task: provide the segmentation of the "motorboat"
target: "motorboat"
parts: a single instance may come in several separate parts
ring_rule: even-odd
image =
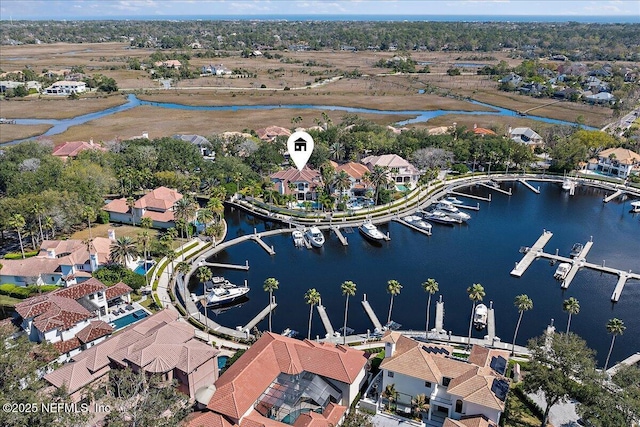
[[[564,191],[568,191],[572,190],[575,186],[575,181],[567,177],[563,180],[562,184],[562,188]]]
[[[631,212],[634,213],[640,213],[640,201],[634,201],[636,202],[631,202],[630,204],[632,207]]]
[[[569,263],[560,263],[557,268],[554,274],[554,278],[557,280],[564,280],[569,272],[573,264]]]
[[[444,199],[445,201],[453,204],[462,205],[463,203],[464,202],[460,200],[455,197],[449,196]]]
[[[436,208],[444,212],[449,216],[455,219],[459,219],[465,222],[469,220],[472,217],[468,214],[459,210],[454,204],[446,200],[442,200],[437,203]]]
[[[238,308],[250,300],[247,296],[243,296],[230,302],[217,305],[213,308],[209,311],[215,314],[219,315],[224,313],[234,308]]]
[[[363,223],[363,224],[359,226],[359,230],[361,234],[365,237],[371,240],[376,241],[380,241],[385,239],[385,235],[380,231],[379,232],[378,228],[369,220]]]
[[[570,257],[573,258],[575,258],[580,255],[581,251],[582,253],[583,245],[580,243],[575,243],[572,248],[570,253]]]
[[[415,215],[411,215],[403,218],[402,219],[409,224],[410,224],[415,227],[423,230],[429,233],[431,232],[432,226],[431,224],[423,220],[423,218],[419,216]]]
[[[312,246],[317,247],[317,248],[322,247],[325,241],[324,235],[322,233],[317,227],[313,226],[308,229],[305,233],[305,237],[308,239]]]
[[[392,320],[383,326],[383,330],[393,330],[391,331],[399,330],[402,326],[402,325]]]
[[[281,334],[283,336],[293,338],[298,335],[299,332],[291,329],[290,328],[286,328]]]
[[[210,282],[206,282],[206,292],[210,292],[213,288],[233,288],[237,286],[235,285],[225,278],[221,276],[214,276],[211,280]]]
[[[481,330],[485,328],[487,324],[487,320],[488,310],[485,304],[478,304],[475,309],[474,313],[473,324],[476,330]]]
[[[490,179],[487,183],[488,186],[495,188],[500,188],[500,185],[498,181],[494,179]]]
[[[302,231],[298,230],[294,230],[292,233],[292,238],[295,246],[297,247],[304,246],[304,234]]]
[[[230,287],[215,287],[211,289],[208,293],[206,297],[206,303],[207,307],[212,306],[217,306],[231,302],[241,298],[249,292],[250,288],[247,286],[240,287],[238,286]]]
[[[442,224],[448,225],[452,225],[462,223],[462,219],[453,218],[446,213],[440,210],[436,210],[432,211],[425,211],[423,214],[425,219]]]
[[[405,222],[412,224],[414,222],[423,219],[419,216],[415,215],[410,215],[402,218]]]

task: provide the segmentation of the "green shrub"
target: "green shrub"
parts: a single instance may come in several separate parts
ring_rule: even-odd
[[[118,264],[110,264],[96,270],[93,274],[93,276],[108,286],[110,286],[119,282],[123,282],[135,290],[139,289],[145,285],[145,276],[139,275],[125,267]]]
[[[13,260],[18,259],[22,259],[22,253],[20,252],[14,252],[12,253],[7,253],[3,258]],[[35,256],[40,252],[38,251],[25,251],[25,258],[27,258]]]
[[[97,217],[96,222],[100,224],[105,224],[109,223],[110,217],[109,218],[109,213],[103,210],[100,210],[98,213]]]

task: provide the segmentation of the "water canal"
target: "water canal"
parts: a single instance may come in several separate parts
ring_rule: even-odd
[[[306,335],[309,310],[302,296],[310,287],[318,290],[335,329],[342,327],[344,306],[339,284],[352,279],[357,285],[357,295],[350,300],[348,326],[361,333],[373,328],[360,303],[364,292],[382,323],[386,321],[390,298],[385,289],[387,280],[396,279],[403,285],[402,293],[395,298],[392,318],[406,329],[423,330],[425,322],[426,295],[419,284],[432,276],[438,281],[445,305],[444,327],[458,335],[466,335],[471,305],[465,289],[473,283],[481,283],[486,291],[485,303],[493,301],[496,312],[496,334],[505,341],[511,341],[518,314],[513,302],[516,295],[527,293],[534,302],[533,311],[525,312],[517,343],[525,345],[527,339],[540,334],[553,317],[559,330],[566,330],[567,315],[562,310],[562,301],[572,296],[580,300],[581,312],[572,319],[571,330],[584,337],[596,352],[600,364],[604,362],[610,341],[605,326],[608,319],[615,317],[622,319],[627,327],[625,334],[617,338],[612,360],[620,360],[640,349],[640,317],[637,313],[640,306],[640,282],[629,281],[617,305],[609,301],[618,277],[584,269],[580,270],[569,289],[563,291],[552,277],[556,267],[541,259],[536,261],[521,278],[511,277],[509,273],[521,256],[520,246],[531,246],[545,229],[553,231],[554,235],[545,250],[567,255],[575,242],[586,242],[592,236],[595,243],[587,259],[598,263],[605,259],[607,266],[640,272],[640,215],[629,213],[629,201],[615,200],[607,204],[602,203],[605,191],[593,188],[580,187],[572,198],[555,183],[540,184],[541,194],[537,195],[518,183],[504,183],[503,188],[512,187],[512,197],[495,193],[491,203],[480,202],[480,211],[473,213],[468,225],[452,227],[434,225],[433,235],[429,238],[395,222],[380,227],[389,232],[392,240],[376,248],[357,233],[346,234],[350,245],[344,248],[335,236],[324,232],[327,239],[323,248],[311,250],[294,248],[289,234],[265,238],[266,243],[275,247],[276,255],[270,256],[254,242],[241,243],[220,253],[209,261],[242,264],[248,259],[250,266],[249,272],[214,270],[214,274],[224,276],[237,283],[247,280],[252,289],[245,304],[219,314],[209,313],[217,322],[230,327],[243,325],[268,304],[267,294],[262,290],[262,282],[268,277],[276,277],[281,283],[275,294],[279,305],[273,316],[274,332],[292,328]],[[230,238],[278,226],[242,212],[226,210]],[[325,331],[318,315],[314,313],[312,335],[324,336]],[[469,187],[465,192],[486,196],[489,190],[483,187]],[[203,293],[201,287],[192,282],[192,292]],[[435,310],[432,303],[431,324],[433,328]],[[263,330],[268,326],[265,320],[257,326]],[[475,206],[475,200],[461,198]],[[473,332],[478,338],[484,334]]]

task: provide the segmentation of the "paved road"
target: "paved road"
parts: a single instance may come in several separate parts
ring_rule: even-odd
[[[576,401],[571,400],[566,402],[556,404],[551,409],[549,416],[549,422],[555,427],[580,427],[577,421],[580,418],[576,411]],[[536,394],[529,394],[528,396],[544,410],[546,407],[544,400],[544,393],[539,392]]]

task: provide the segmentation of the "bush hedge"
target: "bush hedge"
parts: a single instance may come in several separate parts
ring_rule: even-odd
[[[23,299],[27,298],[33,295],[40,293],[44,293],[59,289],[59,286],[53,285],[46,285],[38,286],[34,285],[26,286],[18,286],[14,284],[2,284],[0,287],[0,294],[9,296],[14,298]]]
[[[4,257],[5,259],[14,260],[18,259],[22,259],[22,253],[20,252],[13,252],[11,253],[7,253]],[[35,256],[40,252],[38,251],[25,251],[25,258],[29,258]]]

